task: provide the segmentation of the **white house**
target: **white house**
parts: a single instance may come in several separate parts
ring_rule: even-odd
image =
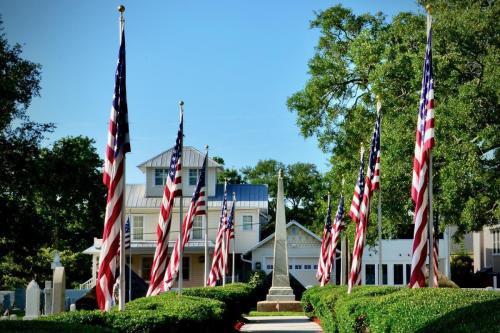
[[[315,277],[321,246],[321,238],[297,222],[293,220],[287,224],[289,271],[304,287],[318,284]],[[382,285],[407,285],[410,277],[411,267],[412,239],[382,240]],[[252,257],[251,261],[253,269],[262,269],[267,273],[272,272],[274,237],[274,233],[248,250]],[[362,260],[362,284],[371,285],[379,284],[377,271],[379,263],[378,246],[372,247],[366,245]],[[439,271],[449,277],[449,258],[448,241],[446,236],[439,240]],[[341,253],[337,248],[335,268],[336,281],[330,282],[338,284],[340,280]]]
[[[391,240],[382,240],[382,285],[408,285],[410,278],[412,254],[412,239],[393,239]],[[366,246],[363,254],[362,265],[362,284],[371,285],[375,285],[379,284],[378,273],[379,262],[378,245],[374,247]],[[450,278],[449,263],[449,257],[448,237],[439,240],[439,271]]]
[[[156,244],[156,231],[163,191],[163,186],[168,170],[172,149],[169,149],[137,166],[145,175],[145,184],[126,184],[126,214],[130,216],[131,222],[131,239],[132,269],[148,283]],[[267,222],[268,196],[268,190],[267,185],[233,184],[227,184],[228,201],[232,199],[232,193],[235,193],[237,201],[235,209],[235,239],[236,265],[237,273],[243,265],[240,259],[240,254],[245,252],[260,241],[260,225]],[[185,287],[202,286],[204,282],[204,241],[206,224],[206,216],[197,216],[195,220],[189,241],[184,252],[183,277]],[[213,160],[209,158],[208,169],[208,238],[209,250],[212,255],[219,221],[223,197],[223,184],[216,184],[217,172],[222,170],[222,166]],[[198,173],[203,164],[204,154],[192,147],[184,147],[182,157],[183,216],[185,216],[197,181]],[[86,282],[85,287],[94,286],[97,275],[101,239],[95,239],[94,244],[83,252],[93,256],[93,276]],[[169,254],[179,233],[179,202],[178,198],[174,203],[169,244]]]
[[[287,235],[288,255],[289,273],[295,277],[304,287],[314,285],[318,283],[315,276],[318,266],[317,267],[322,239],[302,225],[295,221],[292,221],[287,224]],[[246,253],[251,253],[252,258],[251,260],[253,269],[261,269],[270,274],[273,268],[274,250],[274,233],[273,233],[249,249]]]
[[[500,276],[500,224],[490,226],[485,226],[481,231],[473,233],[473,244],[474,266],[474,271],[490,271],[495,274]]]

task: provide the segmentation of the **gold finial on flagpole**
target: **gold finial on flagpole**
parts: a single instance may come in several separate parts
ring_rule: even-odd
[[[429,15],[432,14],[432,6],[431,4],[427,4],[425,7]]]
[[[117,8],[118,11],[122,14],[123,14],[125,10],[125,6],[121,5],[120,4]]]

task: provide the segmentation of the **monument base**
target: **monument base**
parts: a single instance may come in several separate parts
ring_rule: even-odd
[[[276,302],[281,301],[295,301],[295,296],[291,287],[288,286],[284,287],[276,287],[274,286],[270,288],[269,292],[266,297],[266,301]]]
[[[302,312],[303,310],[302,306],[300,301],[261,301],[257,303],[257,311],[264,312],[276,312],[283,311],[298,312]]]

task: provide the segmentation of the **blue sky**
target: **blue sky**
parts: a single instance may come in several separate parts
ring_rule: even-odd
[[[55,123],[58,127],[45,144],[69,135],[85,135],[95,139],[98,152],[103,158],[112,96],[118,48],[118,3],[126,6],[127,83],[132,152],[127,155],[127,183],[144,183],[143,174],[134,166],[173,146],[178,124],[178,100],[185,100],[185,144],[201,149],[210,144],[210,154],[223,157],[228,167],[255,165],[259,159],[273,158],[286,163],[305,162],[315,163],[322,172],[328,170],[328,157],[320,151],[314,138],[304,139],[295,123],[295,115],[287,111],[286,98],[304,86],[308,78],[307,63],[313,54],[319,35],[318,31],[309,29],[309,23],[315,12],[340,3],[358,13],[383,11],[389,17],[401,11],[421,11],[414,0],[390,1],[318,1],[280,1],[112,1],[0,0],[0,11],[4,24],[4,31],[10,43],[17,42],[23,44],[23,57],[42,65],[41,98],[34,99],[28,113],[34,121]]]

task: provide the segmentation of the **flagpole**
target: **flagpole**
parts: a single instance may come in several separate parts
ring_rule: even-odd
[[[429,214],[429,220],[427,224],[428,232],[428,248],[429,268],[428,285],[430,288],[434,287],[434,280],[433,257],[433,248],[434,244],[433,239],[434,235],[433,224],[433,207],[432,203],[433,199],[433,160],[432,151],[433,150],[429,149],[429,181],[428,186]],[[431,26],[432,20],[431,13],[432,7],[430,4],[426,6],[427,13],[427,35],[428,37]]]
[[[223,230],[222,243],[222,263],[223,261],[222,269],[222,285],[225,286],[226,280],[226,267],[227,261],[226,244],[225,240],[226,238],[225,234],[226,230]],[[227,216],[224,216],[224,214],[227,214],[227,202],[225,212],[222,213],[224,223],[222,227],[223,228],[225,228],[227,223]],[[226,194],[227,184],[227,179],[225,179],[224,190],[224,194]]]
[[[379,179],[378,200],[377,209],[378,231],[379,255],[378,280],[378,284],[381,285],[383,284],[382,256],[382,233],[381,198],[381,186],[380,173],[379,175]],[[380,98],[377,94],[377,117],[381,111],[381,103]],[[381,127],[379,130],[379,141],[381,146]],[[379,126],[381,126],[381,118],[380,122]]]
[[[120,264],[119,287],[119,310],[122,311],[125,309],[125,258],[124,235],[125,211],[126,183],[125,177],[126,175],[126,155],[127,154],[123,153],[123,187],[122,206],[121,210],[120,231]],[[124,25],[124,15],[125,7],[122,5],[118,6],[118,10],[120,13],[119,27],[120,43],[121,46],[121,42],[122,32]]]
[[[179,250],[179,266],[178,293],[180,294],[182,293],[183,275],[183,246],[182,248],[183,235],[183,188],[181,183],[181,193],[179,203],[179,244],[178,242]],[[181,160],[183,155],[183,139],[184,133],[182,133],[180,148]],[[181,100],[179,103],[181,114],[183,118],[184,110],[184,102]]]
[[[234,208],[232,207],[234,214],[232,218],[232,227],[234,231],[233,232],[233,240],[232,259],[232,283],[234,283],[235,277],[235,242],[236,238],[235,217],[235,206]],[[237,193],[233,192],[233,205],[237,204],[236,203],[236,194]]]
[[[130,217],[131,211],[129,208],[128,219],[129,227],[129,231],[130,235],[129,236],[130,240],[129,247],[129,303],[132,299],[132,285],[131,274],[132,270],[131,268],[132,260],[131,255],[132,257],[132,251],[131,253],[132,245],[131,228],[131,222]]]
[[[208,286],[207,285],[207,283],[209,266],[208,236],[208,202],[209,196],[208,177],[209,179],[208,172],[208,156],[209,146],[207,145],[205,146],[207,162],[205,168],[205,189],[206,193],[205,210],[205,215],[206,219],[205,224],[205,228],[204,251],[204,287]]]

